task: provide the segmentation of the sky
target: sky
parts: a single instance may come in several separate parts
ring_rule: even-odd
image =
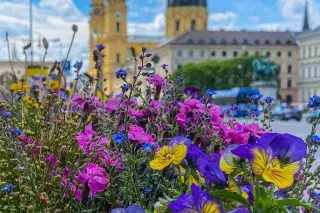
[[[65,57],[72,35],[71,25],[77,24],[79,29],[76,35],[70,56],[73,61],[84,61],[84,68],[88,69],[88,52],[89,34],[88,25],[90,9],[90,0],[32,0],[33,4],[33,16],[34,20],[33,25],[34,33],[35,61],[39,61],[44,52],[43,47],[39,46],[39,39],[46,37],[49,41],[49,45],[48,60],[60,60]],[[283,30],[300,31],[302,24],[305,0],[207,0],[210,14],[209,23],[209,30],[216,30],[223,29],[228,30]],[[29,30],[29,0],[0,0],[0,60],[4,61],[8,59],[8,52],[5,41],[5,33],[8,32],[10,41],[10,52],[15,52],[18,59],[23,61],[22,46],[28,42]],[[167,0],[127,0],[128,12],[128,33],[132,35],[164,35],[165,31],[165,12]],[[320,0],[308,0],[309,4],[309,14],[311,28],[320,25]]]

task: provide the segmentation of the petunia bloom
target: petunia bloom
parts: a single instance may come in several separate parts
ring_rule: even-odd
[[[179,165],[186,156],[187,150],[187,146],[183,144],[178,145],[173,147],[168,146],[164,146],[157,152],[156,153],[154,158],[151,162],[150,160],[150,167],[154,170],[162,170],[166,167],[170,165],[171,163],[175,165]]]
[[[183,213],[187,212],[198,213],[224,213],[223,209],[220,205],[213,201],[213,197],[208,193],[204,191],[199,187],[195,185],[192,185],[191,188],[192,195],[186,194],[181,195],[178,199],[169,203],[169,209],[174,213]]]

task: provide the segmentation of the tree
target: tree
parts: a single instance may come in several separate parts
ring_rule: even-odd
[[[210,88],[215,90],[219,90],[228,89],[236,87],[250,87],[251,82],[252,84],[254,70],[252,64],[254,59],[261,58],[261,56],[243,56],[233,59],[218,61],[216,60],[212,61],[208,61],[200,63],[190,63],[183,66],[178,69],[173,75],[174,79],[178,76],[185,78],[185,87],[194,87],[199,88],[203,90]]]

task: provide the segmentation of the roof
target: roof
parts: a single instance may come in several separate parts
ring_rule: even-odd
[[[297,45],[294,36],[291,32],[287,31],[282,32],[278,31],[279,32],[254,31],[244,31],[246,30],[238,31],[226,31],[223,30],[219,31],[189,31],[183,34],[168,42],[168,44],[175,45]]]
[[[135,35],[131,35],[129,36],[128,37],[128,41],[131,42],[149,43],[159,43],[163,42],[166,38],[165,36],[151,36]]]
[[[198,6],[207,7],[207,1],[205,0],[168,0],[168,7],[174,7],[191,6]]]
[[[214,96],[214,98],[222,98],[231,97],[235,97],[241,94],[251,95],[258,94],[259,94],[259,90],[254,88],[232,88],[234,89],[226,90],[220,90],[214,91],[217,93]]]

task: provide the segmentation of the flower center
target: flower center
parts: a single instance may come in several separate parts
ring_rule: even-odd
[[[173,160],[174,158],[175,157],[171,154],[167,154],[166,157],[168,160]]]

